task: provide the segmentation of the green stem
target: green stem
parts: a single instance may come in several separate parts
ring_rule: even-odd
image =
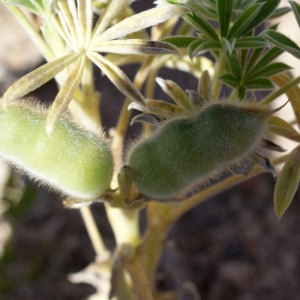
[[[266,105],[270,103],[277,98],[283,94],[287,92],[300,83],[300,76],[299,76],[288,83],[273,93],[268,96],[263,100],[262,99],[261,103]]]
[[[134,248],[129,245],[124,244],[122,247],[120,247],[119,255],[126,269],[130,275],[136,294],[138,300],[153,300],[151,288],[140,260],[140,248]]]
[[[16,18],[21,25],[27,33],[37,48],[48,62],[52,61],[56,58],[53,52],[42,36],[40,34],[33,25],[18,7],[8,5],[7,7]]]
[[[149,281],[153,283],[154,275],[162,252],[164,248],[167,234],[173,223],[179,219],[184,213],[217,194],[226,190],[232,187],[264,172],[261,168],[257,167],[252,173],[247,176],[232,176],[208,188],[184,201],[181,205],[175,207],[171,204],[164,204],[153,202],[149,203],[147,208],[149,224],[147,232],[145,234],[145,244],[143,250],[143,255],[142,259],[144,268]],[[274,160],[273,164],[276,165],[285,161],[288,155],[286,155]]]
[[[84,206],[80,208],[80,211],[90,238],[94,249],[97,255],[97,256],[101,256],[106,250],[106,248],[104,244],[96,224],[92,214],[89,206]]]
[[[91,127],[96,125],[100,127],[101,125],[101,118],[99,112],[99,101],[100,95],[95,90],[94,83],[94,79],[93,66],[91,60],[86,59],[85,64],[83,75],[81,81],[82,93],[77,93],[77,97],[75,97],[75,100],[70,103],[69,107],[73,115],[75,115],[77,119],[84,121],[84,125],[90,125]]]
[[[224,75],[223,74],[225,70],[225,56],[223,52],[219,52],[219,56],[215,66],[215,73],[214,78],[212,84],[212,98],[213,100],[217,100],[219,97],[222,85],[222,82],[217,78],[222,75]]]
[[[238,91],[236,87],[235,89],[233,89],[228,99],[228,101],[235,102],[233,101],[238,101]]]
[[[170,214],[168,220],[168,222],[172,224],[174,222],[179,218],[185,213],[197,205],[214,196],[217,194],[226,190],[249,179],[265,172],[264,170],[257,166],[249,175],[245,176],[231,176],[213,185],[199,193],[191,197],[186,200],[180,205],[174,208]],[[288,155],[286,155],[274,160],[273,164],[276,165],[284,162]]]
[[[139,211],[134,209],[127,209],[113,208],[107,205],[106,206],[107,216],[109,220],[111,226],[113,230],[117,245],[128,244],[135,246],[140,245],[141,241],[140,233],[139,228]]]

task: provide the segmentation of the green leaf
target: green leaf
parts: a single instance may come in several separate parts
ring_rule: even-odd
[[[299,27],[300,27],[300,5],[294,1],[289,1],[289,2],[291,6],[296,19]]]
[[[250,73],[251,69],[253,69],[253,68],[256,64],[264,50],[264,48],[255,48],[252,53],[249,51],[250,56],[249,57],[247,63],[246,74]]]
[[[219,22],[219,26],[221,35],[221,37],[226,37],[228,29],[230,23],[234,0],[217,0],[216,2],[217,6],[217,10]]]
[[[242,47],[241,54],[241,59],[240,57],[241,65],[242,69],[244,70],[246,64],[247,58],[249,54],[250,50],[246,49],[243,49]]]
[[[161,41],[169,43],[175,46],[175,47],[182,48],[186,48],[194,41],[199,39],[197,37],[181,36],[172,36],[162,39]]]
[[[238,99],[241,101],[245,99],[247,94],[247,90],[245,86],[243,85],[244,86],[239,86],[238,89]]]
[[[289,12],[291,11],[291,9],[287,7],[282,7],[277,9],[270,15],[271,16],[267,19],[271,20],[269,19],[273,19],[278,18],[283,16]]]
[[[257,3],[262,3],[263,5],[262,9],[259,12],[257,16],[253,20],[246,30],[246,31],[251,30],[259,25],[263,22],[268,19],[268,17],[272,14],[279,4],[280,2],[280,0],[258,0]]]
[[[289,38],[283,34],[275,31],[273,30],[267,30],[263,32],[259,35],[264,37],[272,43],[278,47],[290,53],[297,58],[300,59],[300,49],[298,45],[296,44]]]
[[[276,116],[271,116],[269,120],[269,123],[268,132],[271,132],[291,140],[295,141],[300,142],[300,134],[295,130],[293,126],[284,120]]]
[[[200,52],[213,50],[214,49],[220,49],[221,47],[220,41],[201,39],[199,39],[191,43],[188,49],[188,54],[191,60]]]
[[[235,88],[239,86],[239,80],[233,75],[228,73],[218,77],[219,80],[232,87]]]
[[[272,48],[263,54],[262,53],[260,60],[253,66],[257,69],[260,69],[266,66],[267,65],[276,58],[284,52],[282,49],[275,47]]]
[[[217,16],[218,17],[215,9],[208,6],[201,2],[197,1],[198,2],[192,1],[194,2],[190,1],[187,4],[187,6],[193,10],[197,11],[200,15],[204,16],[206,19],[217,20]]]
[[[35,14],[40,15],[44,14],[43,13],[43,6],[40,0],[39,1],[21,0],[3,0],[4,4],[7,5],[17,6],[19,5],[24,7]]]
[[[51,79],[69,65],[76,59],[81,55],[77,53],[71,53],[73,54],[66,55],[46,64],[27,74],[21,78],[11,86],[7,90],[3,96],[3,105],[5,106],[9,102],[18,98],[22,97],[41,86],[45,83]]]
[[[253,5],[258,1],[256,0],[235,0],[234,5],[234,10],[236,11],[240,11],[242,13],[244,10]]]
[[[229,52],[230,56],[231,55],[235,47],[236,41],[235,37],[230,43],[227,38],[223,37],[221,39],[221,46],[223,51],[225,52]]]
[[[249,26],[253,20],[258,14],[264,4],[262,3],[258,3],[246,9],[237,19],[231,28],[227,36],[228,39],[235,37],[237,38],[241,36],[244,33],[251,30],[250,26]]]
[[[268,28],[269,29],[277,31],[279,24],[280,23],[274,23],[273,25]]]
[[[196,29],[200,31],[203,35],[210,39],[217,41],[219,41],[219,38],[215,30],[209,22],[199,14],[197,12],[193,11],[192,10],[192,15],[184,15],[183,18],[184,19],[189,23]]]
[[[242,76],[242,69],[239,61],[234,55],[230,55],[226,53],[225,56],[228,71],[231,73],[240,81]]]
[[[250,49],[265,47],[269,45],[269,44],[264,38],[257,36],[253,36],[249,37],[241,38],[236,41],[235,48]]]
[[[170,54],[181,55],[178,49],[172,45],[164,42],[147,40],[137,39],[128,39],[122,40],[102,41],[98,41],[95,43],[92,42],[90,45],[89,50],[102,53],[130,54],[133,55],[151,55]]]
[[[291,67],[286,64],[278,62],[279,63],[275,63],[267,65],[263,68],[255,70],[251,73],[248,78],[259,77],[269,77],[276,74],[292,69]]]
[[[280,219],[284,213],[291,203],[297,190],[300,178],[300,146],[297,146],[291,153],[287,159],[285,164],[278,178],[275,186],[274,199],[274,206],[277,217]]]
[[[46,123],[46,130],[48,135],[50,136],[56,124],[60,118],[65,112],[74,95],[75,91],[78,87],[80,83],[82,76],[84,68],[85,62],[85,56],[81,56],[77,61],[74,67],[71,71],[67,79],[63,84],[52,105],[47,116]]]
[[[146,28],[166,21],[173,17],[180,16],[184,14],[190,13],[190,11],[187,7],[180,5],[163,5],[142,12],[134,15],[123,20],[117,23],[106,30],[102,33],[94,37],[94,40],[103,41],[111,40],[120,38],[135,32],[137,32]]]
[[[174,82],[170,80],[165,80],[161,78],[157,77],[156,81],[167,95],[180,107],[185,111],[190,111],[192,108],[189,98],[185,92]]]
[[[143,108],[147,108],[145,99],[141,93],[134,85],[125,74],[122,70],[112,63],[99,54],[91,51],[86,54],[101,70],[111,81],[116,87],[132,101],[133,101]]]
[[[253,79],[252,79],[246,82],[245,85],[247,88],[248,89],[255,89],[259,90],[263,89],[273,89],[274,87],[274,86],[270,80],[266,78],[262,78],[258,77]]]

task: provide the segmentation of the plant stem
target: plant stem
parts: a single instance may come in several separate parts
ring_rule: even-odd
[[[209,187],[197,194],[191,197],[184,201],[181,205],[174,208],[169,215],[168,222],[171,223],[175,222],[178,219],[185,213],[197,205],[214,196],[221,192],[226,190],[249,179],[265,172],[264,170],[259,167],[255,167],[249,175],[245,176],[231,176]],[[285,155],[281,157],[274,160],[272,164],[276,165],[284,162],[288,155]]]
[[[37,48],[48,62],[53,60],[56,58],[54,54],[49,46],[33,25],[18,7],[7,5],[7,7],[16,18],[21,25],[25,30]]]
[[[141,266],[139,248],[133,248],[129,245],[124,244],[120,249],[120,253],[119,254],[126,269],[130,275],[137,295],[137,300],[153,300],[151,288],[148,281],[144,270],[142,264]]]
[[[225,68],[225,55],[220,50],[219,55],[219,57],[216,63],[215,68],[215,73],[212,84],[212,98],[213,100],[217,100],[219,98],[222,85],[222,82],[217,78],[222,75],[223,75]]]
[[[222,192],[232,187],[264,172],[261,168],[257,167],[247,176],[231,176],[208,188],[184,201],[181,205],[175,207],[171,204],[165,204],[153,202],[149,203],[147,208],[149,224],[147,232],[145,234],[145,244],[142,259],[144,268],[149,281],[153,283],[153,278],[162,252],[164,248],[167,234],[172,225],[176,221],[185,213],[199,204],[221,192]],[[272,164],[276,165],[285,161],[288,155],[285,155],[274,160]]]
[[[170,228],[171,224],[165,220],[167,219],[172,208],[172,204],[165,204],[153,202],[150,202],[147,207],[147,220],[149,220],[147,230],[144,235],[144,245],[142,255],[142,261],[145,272],[148,279],[154,288],[154,278],[157,267],[163,250],[165,245],[166,236]]]
[[[116,127],[113,140],[111,145],[114,157],[115,169],[114,176],[112,182],[112,188],[116,188],[118,185],[117,174],[118,176],[119,171],[123,164],[123,150],[124,140],[127,129],[130,119],[131,113],[128,109],[128,105],[130,104],[130,99],[126,98],[121,110],[121,111]],[[135,77],[133,82],[137,89],[141,88],[148,74],[150,66],[154,58],[155,57],[149,57],[146,61],[140,68]]]
[[[96,224],[92,214],[89,206],[84,206],[80,208],[80,212],[84,221],[87,230],[92,243],[94,249],[97,255],[98,256],[102,255],[106,250],[106,248],[104,244]]]
[[[290,90],[300,83],[300,76],[296,78],[289,82],[285,85],[262,100],[262,104],[264,104],[266,105],[270,103],[277,98]]]
[[[91,127],[95,127],[95,123],[99,128],[101,125],[101,118],[99,112],[99,101],[100,95],[95,91],[94,82],[94,77],[93,66],[91,60],[87,59],[85,61],[85,66],[83,74],[81,81],[81,85],[83,92],[81,97],[76,97],[75,101],[71,101],[69,107],[73,115],[76,116],[76,119],[83,120],[85,126]]]
[[[125,243],[135,246],[140,245],[141,241],[139,229],[139,211],[134,209],[123,209],[110,207],[109,205],[106,205],[107,216],[109,220],[111,226],[113,230],[117,245],[121,245]]]

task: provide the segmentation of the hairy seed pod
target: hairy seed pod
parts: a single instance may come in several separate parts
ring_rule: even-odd
[[[133,181],[142,194],[152,199],[160,200],[173,198],[180,192],[197,183],[204,183],[217,176],[223,171],[232,167],[240,165],[245,158],[253,156],[262,143],[263,137],[267,129],[267,122],[273,111],[269,111],[254,103],[240,103],[224,101],[222,102],[210,102],[192,115],[171,118],[160,126],[156,130],[150,138],[140,140],[129,151],[127,163],[132,166]]]
[[[39,107],[33,108],[22,102],[17,102],[9,105],[5,110],[0,108],[0,156],[4,159],[24,172],[34,179],[43,183],[52,188],[70,196],[82,199],[95,199],[105,192],[109,185],[112,177],[113,167],[113,160],[111,152],[106,142],[100,133],[87,131],[80,128],[67,118],[61,118],[58,122],[50,137],[46,133],[45,125],[47,112],[45,108]]]

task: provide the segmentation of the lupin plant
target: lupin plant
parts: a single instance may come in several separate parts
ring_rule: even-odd
[[[300,27],[300,6],[294,1],[289,1],[290,7],[278,8],[279,0],[178,0],[156,1],[156,7],[137,14],[129,7],[133,0],[1,0],[22,25],[48,63],[21,78],[6,91],[1,100],[0,156],[34,179],[62,193],[65,207],[80,209],[97,256],[97,287],[102,286],[92,299],[160,299],[155,286],[155,274],[167,234],[173,223],[187,211],[214,195],[265,171],[277,176],[276,167],[279,163],[285,163],[276,183],[274,198],[275,211],[279,219],[291,203],[300,179],[300,146],[276,159],[268,158],[263,150],[284,152],[284,148],[272,141],[271,134],[276,134],[300,143],[300,134],[291,124],[273,114],[288,102],[275,109],[265,106],[286,93],[295,112],[295,121],[300,125],[300,77],[293,78],[289,71],[291,67],[282,62],[275,61],[285,50],[300,59],[300,49],[297,44],[276,30],[276,25],[263,31],[262,26],[272,18],[279,18],[291,9]],[[100,93],[95,90],[93,64],[97,66],[126,97],[112,137],[102,129],[99,108]],[[89,204],[103,202],[118,245],[113,254],[108,255],[99,231],[95,224]],[[53,78],[54,77],[60,90],[49,109],[32,103],[24,96]],[[177,82],[156,77],[162,67],[188,72],[200,79],[195,91],[182,89]],[[127,128],[133,122],[142,122],[143,130],[138,139],[125,150],[124,141]],[[142,64],[132,82],[119,66],[131,63]],[[156,82],[175,103],[153,98]],[[138,222],[141,207],[147,211],[147,228],[141,236]],[[270,90],[268,96],[258,102],[254,97],[256,90]],[[21,6],[37,17],[39,22],[32,23],[19,7]],[[131,120],[131,109],[142,112]],[[224,84],[230,92],[225,97],[222,93]],[[139,91],[146,84],[145,96]],[[142,29],[151,28],[150,36]],[[103,273],[110,272],[109,280]],[[212,60],[203,55],[208,52]]]

